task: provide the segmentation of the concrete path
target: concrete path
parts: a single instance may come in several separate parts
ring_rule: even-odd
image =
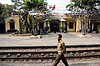
[[[0,46],[56,46],[57,42],[57,36],[56,38],[57,34],[60,34],[58,33],[53,34],[55,33],[50,33],[47,35],[42,35],[42,38],[37,38],[39,39],[33,38],[29,38],[32,36],[14,36],[11,34],[0,34]],[[63,35],[63,39],[66,45],[85,45],[96,44],[100,44],[100,34],[87,34],[88,36],[92,36],[90,37],[86,37],[84,38],[79,36],[82,34],[74,32],[69,32],[67,33],[60,33]]]

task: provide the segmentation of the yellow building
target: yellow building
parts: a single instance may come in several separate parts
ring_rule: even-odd
[[[77,19],[76,20],[76,32],[80,32],[81,28],[81,22],[79,18]]]
[[[9,32],[13,32],[21,30],[20,29],[19,16],[17,15],[13,15],[13,17],[7,17],[5,20],[6,33]]]
[[[74,19],[70,18],[66,18],[67,26],[67,31],[70,32],[75,32],[76,30],[76,21]]]
[[[76,32],[80,31],[81,27],[81,21],[78,19],[75,20],[69,16],[63,15],[58,15],[57,13],[58,18],[52,19],[50,22],[46,23],[44,22],[43,24],[43,21],[41,25],[40,23],[40,28],[42,24],[42,28],[44,27],[45,29],[46,25],[47,24],[48,24],[49,30],[51,33],[54,29],[55,27],[57,31],[57,32],[61,31],[61,27],[65,27],[65,30],[68,32]],[[7,32],[11,32],[20,31],[20,29],[19,16],[17,15],[13,15],[13,17],[7,17],[5,20],[5,30],[6,34]],[[24,30],[24,32],[25,32],[25,31]]]
[[[81,24],[78,22],[81,22],[70,17],[70,14],[67,15],[63,14],[64,15],[60,14],[62,15],[58,14],[53,16],[56,16],[55,20],[54,17],[50,22],[50,26],[49,26],[51,29],[52,32],[54,27],[57,28],[57,31],[60,31],[58,30],[62,31],[60,29],[63,29],[61,28],[65,29],[66,32],[77,32],[75,31],[80,29],[80,26],[77,25]]]

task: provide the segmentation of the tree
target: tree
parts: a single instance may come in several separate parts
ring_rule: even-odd
[[[24,0],[24,4],[25,6],[23,8],[27,9],[27,13],[28,11],[32,11],[32,10],[37,13],[43,13],[46,9],[46,2],[45,4],[44,0],[28,0],[30,1]],[[37,22],[40,22],[38,21],[42,19],[41,16],[38,16],[38,18],[35,14],[35,17],[34,15],[32,19],[31,17],[32,21],[33,32],[35,33],[37,33],[33,31],[37,30],[38,25]],[[29,14],[28,13],[28,15],[29,15]]]
[[[46,9],[46,4],[48,4],[43,1],[45,0],[13,0],[13,1],[15,4],[16,5],[20,7],[20,10],[22,10],[22,21],[21,22],[24,27],[24,29],[25,27],[27,32],[29,31],[27,30],[31,27],[34,28],[34,23],[36,23],[36,22],[38,18],[39,17],[35,18],[35,16],[29,16],[29,11],[40,12],[44,12]],[[31,23],[30,24],[28,19],[28,18],[32,20],[30,20]],[[30,29],[30,31],[31,31],[31,30]]]
[[[11,5],[4,4],[0,4],[0,17],[6,18],[6,17],[10,16],[12,11],[13,11],[13,6]]]
[[[2,4],[0,2],[0,16],[2,13],[2,11],[3,7],[2,9]]]
[[[86,22],[89,22],[89,19],[92,19],[90,18],[92,14],[99,13],[98,8],[97,7],[100,7],[100,1],[99,0],[71,0],[71,4],[68,5],[66,6],[68,8],[68,6],[71,11],[74,10],[74,11],[78,11],[79,14],[81,15],[82,18],[82,22],[83,24],[82,24],[84,26],[86,24]],[[85,31],[88,29],[85,29],[86,27],[83,28],[84,31],[83,31],[85,35]],[[87,20],[85,21],[85,20]],[[87,17],[86,16],[87,16]],[[85,23],[84,23],[85,22]]]

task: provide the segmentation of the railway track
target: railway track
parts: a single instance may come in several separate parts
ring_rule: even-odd
[[[51,62],[56,58],[57,54],[57,47],[55,46],[34,46],[36,47],[32,46],[18,46],[20,47],[16,46],[18,47],[0,47],[0,63],[4,63],[7,62],[12,63],[16,62],[21,63],[26,62],[24,63],[29,62]],[[95,58],[100,59],[100,45],[74,45],[76,46],[72,45],[70,46],[66,46],[66,50],[67,50],[65,54],[65,56],[67,60],[82,59],[89,59],[93,58],[91,59]]]

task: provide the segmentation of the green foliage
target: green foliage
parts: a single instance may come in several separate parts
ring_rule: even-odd
[[[60,29],[64,30],[65,28],[65,26],[61,26]]]
[[[13,10],[13,6],[11,5],[6,5],[8,4],[4,5],[6,4],[0,4],[0,16],[6,18],[4,17],[8,17],[11,13]]]
[[[24,3],[22,4],[25,5],[21,8],[25,8],[29,10],[35,9],[36,10],[40,10],[45,9],[45,5],[48,4],[43,1],[45,0],[23,0]]]
[[[38,13],[43,12],[46,10],[47,3],[45,2],[43,1],[45,0],[14,0],[11,2],[15,3],[15,7],[18,8],[19,7],[21,8],[17,10],[19,11],[20,10],[21,11],[22,9],[22,15],[21,13],[22,17],[21,20],[22,18],[21,22],[22,26],[21,24],[22,28],[26,29],[27,33],[29,28],[31,32],[32,28],[34,28],[34,24],[37,24],[37,22],[43,21],[43,16],[33,16],[35,15],[31,16],[30,17],[30,24],[28,24],[27,19],[27,15],[29,15],[28,12],[34,10],[36,12],[40,12]]]
[[[0,4],[0,16],[2,14],[2,10],[3,10],[2,4]]]
[[[71,8],[78,7],[82,9],[87,9],[85,10],[89,11],[92,10],[90,11],[95,10],[99,10],[95,7],[100,6],[100,1],[98,0],[71,0],[71,4],[67,5],[67,9],[68,7]]]

